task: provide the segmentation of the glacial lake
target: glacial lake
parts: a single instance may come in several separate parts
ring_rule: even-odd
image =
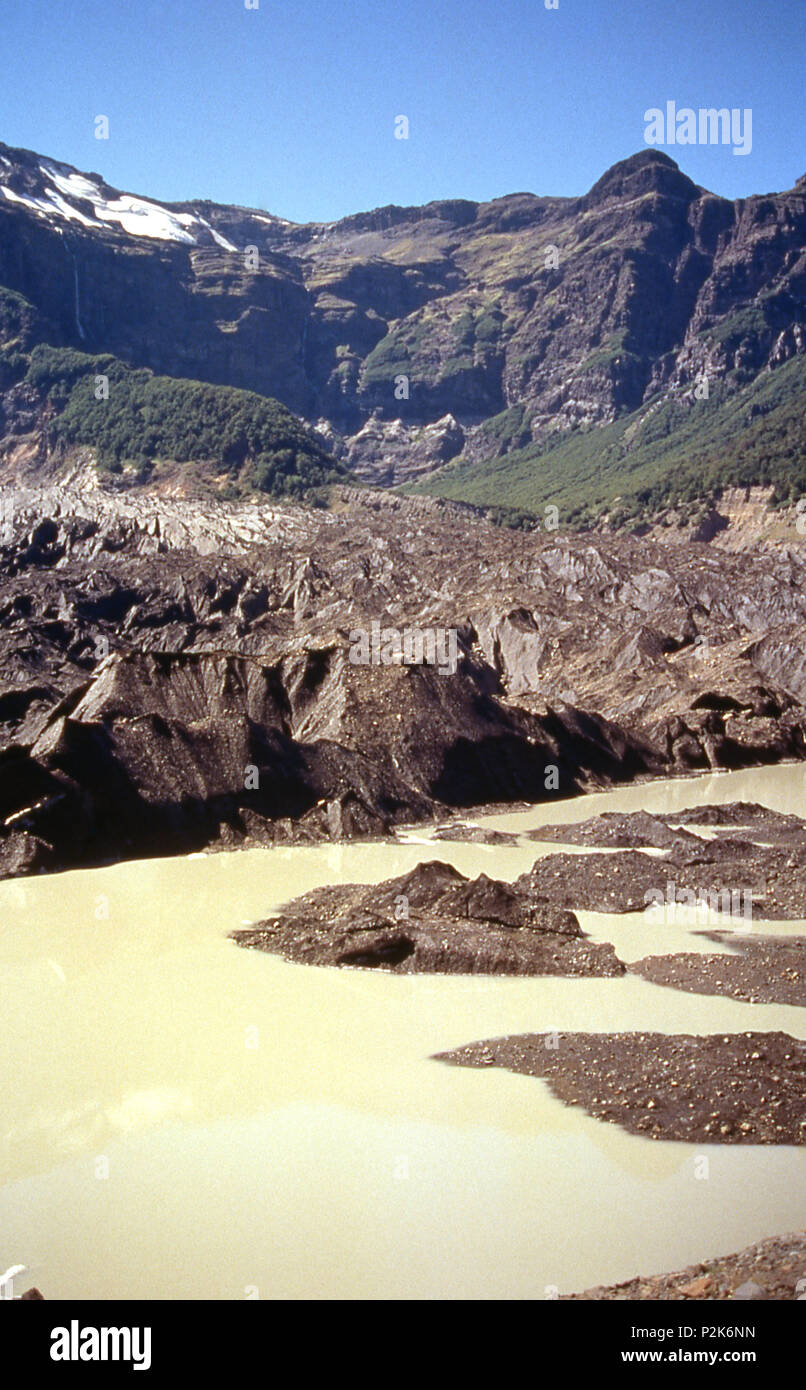
[[[429,1060],[432,1053],[488,1037],[542,1030],[705,1032],[779,1029],[806,1040],[806,1011],[675,992],[638,979],[415,977],[298,966],[235,946],[227,932],[264,917],[295,895],[323,883],[378,881],[436,857],[467,873],[512,878],[558,846],[533,842],[504,847],[429,841],[426,832],[411,831],[406,843],[276,849],[165,859],[0,883],[0,994],[5,1058],[0,1078],[0,1267],[27,1265],[16,1292],[36,1283],[48,1299],[537,1298],[684,1266],[805,1225],[806,1150],[793,1147],[694,1145],[643,1140],[560,1104],[541,1081],[496,1070],[464,1070]],[[508,831],[585,818],[604,810],[665,810],[742,799],[801,814],[806,803],[806,764],[629,787],[476,821]],[[579,913],[583,928],[629,961],[649,952],[717,948],[692,933],[704,924]],[[754,932],[780,933],[782,925],[753,922]]]

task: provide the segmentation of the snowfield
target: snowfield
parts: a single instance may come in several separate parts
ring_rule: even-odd
[[[110,198],[103,193],[101,185],[82,175],[49,162],[41,162],[38,170],[45,182],[42,196],[26,196],[0,182],[0,192],[8,201],[25,206],[38,213],[74,222],[89,228],[97,228],[99,223],[116,223],[126,235],[180,243],[196,246],[210,238],[221,249],[235,253],[239,249],[204,219],[191,214],[173,212],[159,204],[128,194]],[[86,205],[90,205],[93,216],[87,215]],[[3,166],[10,167],[7,159],[3,158]],[[76,207],[76,203],[84,204],[86,208]]]

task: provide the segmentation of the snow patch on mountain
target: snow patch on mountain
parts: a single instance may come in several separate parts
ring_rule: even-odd
[[[93,227],[97,225],[93,220],[86,217],[79,211],[73,208],[61,199],[55,190],[47,190],[48,196],[44,198],[26,197],[5,186],[0,185],[0,191],[7,200],[27,207],[35,211],[49,215],[55,213],[69,220],[78,222],[87,227]]]
[[[197,220],[187,215],[173,214],[159,206],[129,195],[124,195],[113,202],[95,204],[97,218],[106,221],[116,221],[128,235],[149,237],[153,239],[197,245],[197,238],[181,224],[193,223]]]
[[[59,190],[68,197],[83,199],[93,203],[101,197],[99,186],[76,172],[64,175],[55,166],[42,162],[39,167],[42,174],[53,182]]]
[[[6,200],[48,217],[73,222],[90,229],[99,230],[99,224],[114,224],[127,235],[196,246],[211,240],[224,251],[237,254],[238,248],[203,218],[189,213],[173,212],[160,204],[128,194],[121,194],[90,178],[48,161],[41,161],[38,166],[36,181],[27,180],[15,188],[0,182],[0,192]],[[1,155],[2,167],[14,171],[14,165]]]
[[[226,238],[215,230],[205,219],[198,219],[201,223],[209,232],[218,246],[225,250],[232,252],[237,252],[238,248]]]
[[[187,229],[199,223],[197,219],[188,214],[177,214],[169,212],[160,205],[131,195],[122,195],[112,200],[105,197],[100,187],[81,175],[74,173],[64,175],[51,166],[40,164],[41,172],[67,197],[90,202],[98,220],[117,222],[127,234],[195,245],[197,238]]]
[[[5,186],[0,186],[0,191],[8,200],[31,208],[36,211],[47,211],[51,210],[42,200],[30,199],[18,194]]]

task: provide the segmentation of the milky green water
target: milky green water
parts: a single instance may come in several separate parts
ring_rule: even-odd
[[[685,1265],[806,1224],[806,1151],[790,1148],[665,1143],[637,1138],[558,1103],[540,1080],[500,1072],[456,1069],[430,1060],[430,1054],[473,1040],[520,1031],[645,1029],[696,1032],[780,1029],[806,1039],[806,1011],[679,993],[633,977],[593,980],[408,977],[297,966],[234,946],[226,934],[320,883],[380,880],[432,857],[448,860],[463,871],[512,878],[556,845],[483,846],[437,842],[415,831],[407,844],[277,849],[163,860],[0,883],[0,997],[5,1051],[0,1083],[0,1269],[21,1262],[48,1298],[533,1298]],[[505,830],[579,819],[607,809],[674,809],[710,801],[755,800],[787,812],[803,810],[806,770],[802,765],[631,788],[483,820]],[[683,922],[580,913],[584,928],[629,960],[655,950],[714,949]],[[782,929],[754,922],[756,933]]]

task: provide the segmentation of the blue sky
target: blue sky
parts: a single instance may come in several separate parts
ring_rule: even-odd
[[[737,157],[728,146],[697,145],[668,151],[696,181],[729,198],[790,187],[806,169],[806,0],[559,0],[558,10],[546,10],[544,0],[259,0],[258,10],[246,10],[244,0],[0,0],[0,138],[100,173],[113,185],[166,200],[201,197],[262,207],[295,220],[330,219],[388,203],[420,203],[443,197],[489,198],[516,191],[575,195],[586,190],[610,164],[644,147],[644,111],[673,99],[680,106],[750,107],[753,111],[753,152]],[[110,140],[94,139],[94,118],[109,116]],[[410,118],[409,140],[393,138],[397,115]]]

